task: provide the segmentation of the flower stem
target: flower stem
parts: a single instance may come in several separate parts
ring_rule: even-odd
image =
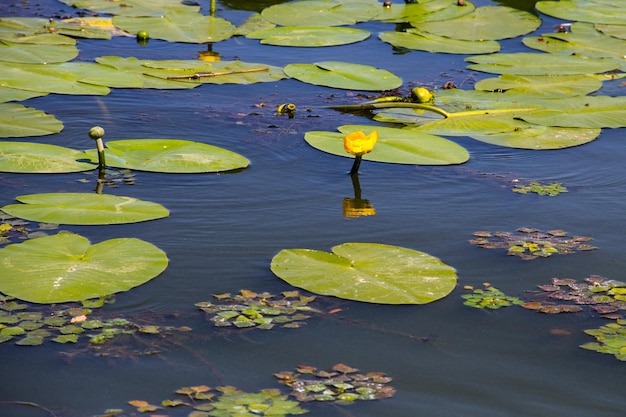
[[[358,172],[362,158],[362,155],[358,154],[355,157],[355,159],[352,167],[350,171],[350,175],[356,175]]]

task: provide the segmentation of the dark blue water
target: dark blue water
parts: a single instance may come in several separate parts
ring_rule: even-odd
[[[80,149],[92,147],[86,133],[94,124],[105,127],[108,140],[157,137],[196,140],[240,152],[252,161],[243,172],[217,175],[171,175],[137,172],[135,184],[104,191],[159,202],[171,210],[171,217],[149,223],[96,227],[62,226],[97,242],[116,237],[137,237],[157,245],[169,255],[170,267],[155,280],[116,297],[116,303],[103,308],[103,313],[118,316],[178,315],[174,322],[195,329],[166,346],[160,355],[139,357],[134,360],[78,356],[69,361],[59,353],[73,348],[60,345],[32,348],[0,345],[3,381],[0,385],[0,401],[29,401],[55,410],[57,416],[90,416],[141,398],[158,404],[182,385],[232,385],[248,392],[277,386],[273,373],[304,364],[327,368],[340,361],[365,371],[380,371],[392,376],[397,393],[392,399],[335,407],[324,404],[307,405],[311,416],[408,417],[422,416],[515,417],[616,417],[624,414],[625,366],[614,358],[577,347],[594,339],[582,332],[609,322],[583,314],[543,315],[515,307],[487,312],[462,305],[463,286],[489,282],[508,294],[519,296],[556,276],[582,279],[591,273],[624,280],[626,218],[624,129],[605,129],[597,140],[579,147],[555,151],[530,151],[497,147],[466,138],[452,138],[471,152],[471,160],[462,166],[433,167],[392,165],[364,161],[359,178],[363,194],[375,207],[378,215],[356,219],[343,218],[342,200],[353,195],[349,159],[322,153],[305,144],[303,134],[311,130],[333,130],[343,124],[376,124],[367,118],[327,110],[321,106],[353,101],[349,92],[284,80],[273,84],[205,86],[190,90],[114,90],[106,97],[51,96],[29,100],[25,104],[56,115],[66,126],[61,133],[32,140]],[[389,306],[334,300],[326,303],[344,310],[333,319],[311,319],[303,329],[248,332],[244,336],[219,334],[194,308],[195,302],[211,300],[211,294],[246,289],[276,293],[292,289],[268,270],[272,257],[285,247],[330,250],[331,246],[351,241],[393,244],[426,252],[457,268],[460,287],[442,301],[422,306]],[[353,45],[317,49],[272,47],[239,37],[214,45],[224,60],[236,59],[282,66],[292,62],[336,60],[379,66],[410,82],[438,86],[451,79],[462,88],[472,88],[474,81],[490,76],[465,69],[464,56],[421,53],[396,54],[374,35],[391,27],[380,22],[358,25],[374,34],[369,40]],[[593,237],[597,251],[526,261],[467,244],[476,230],[511,231],[523,226],[565,230],[573,234]],[[106,54],[156,59],[193,59],[204,46],[151,41],[146,47],[138,47],[133,39],[117,38],[111,41],[79,40],[80,59],[90,60]],[[63,191],[88,192],[94,189],[93,177],[85,173],[47,176],[0,174],[0,205],[13,203],[15,195]],[[563,183],[571,191],[554,198],[511,193],[513,177]],[[1,416],[45,416],[42,410],[0,403]],[[295,102],[300,110],[293,119],[273,115],[277,104]],[[239,25],[250,11],[220,9],[219,14]],[[525,51],[520,39],[503,41],[503,52]],[[617,81],[608,83],[599,94],[624,95]],[[558,21],[544,15],[539,33],[551,32]]]

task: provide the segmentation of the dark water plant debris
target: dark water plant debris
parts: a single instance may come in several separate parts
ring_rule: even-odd
[[[469,243],[488,249],[507,249],[507,255],[517,256],[525,260],[532,260],[541,257],[548,257],[554,254],[572,254],[578,251],[588,251],[598,249],[586,243],[593,239],[589,237],[577,236],[569,237],[567,233],[563,230],[550,230],[546,232],[542,232],[537,229],[524,227],[516,230],[516,233],[497,231],[499,232],[480,231],[473,233],[475,239],[470,240]]]
[[[241,289],[240,294],[232,295],[228,293],[213,295],[216,300],[196,303],[195,305],[205,312],[210,321],[217,327],[255,328],[267,330],[271,329],[278,325],[283,328],[299,328],[303,325],[305,320],[309,319],[311,313],[320,313],[320,311],[308,305],[315,301],[316,297],[302,295],[297,291],[282,292],[282,298],[266,292],[260,293]]]
[[[387,384],[392,381],[392,378],[380,372],[359,373],[358,369],[340,363],[333,366],[330,371],[322,370],[311,366],[303,365],[298,366],[295,371],[287,371],[274,374],[281,383],[291,388],[291,395],[301,402],[320,401],[329,401],[341,404],[349,404],[359,400],[372,400],[389,398],[394,395],[395,389]]]
[[[498,309],[502,307],[506,307],[514,305],[521,305],[525,302],[516,297],[507,296],[500,290],[485,283],[485,289],[473,289],[472,287],[466,288],[473,290],[471,294],[462,295],[462,298],[466,300],[463,304],[471,307],[478,308]]]

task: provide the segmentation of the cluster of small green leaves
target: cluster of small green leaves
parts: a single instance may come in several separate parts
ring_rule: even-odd
[[[626,361],[626,319],[618,319],[616,322],[607,324],[596,329],[585,330],[585,333],[595,337],[598,342],[592,342],[580,345],[581,348],[614,355],[619,361]]]
[[[285,371],[274,374],[282,384],[286,385],[292,389],[291,393],[299,402],[320,401],[331,401],[342,404],[349,404],[357,400],[373,400],[393,397],[395,390],[392,386],[385,385],[393,379],[380,372],[371,372],[364,374],[359,373],[358,369],[342,364],[335,364],[331,371],[319,370],[313,366],[299,365],[295,372]]]
[[[476,308],[482,308],[497,309],[514,305],[522,305],[524,302],[518,298],[505,295],[502,291],[485,283],[485,289],[474,289],[471,287],[466,287],[466,289],[473,290],[472,294],[466,294],[461,297],[465,300],[464,305]]]
[[[70,343],[77,344],[81,335],[102,357],[108,354],[102,351],[98,345],[103,345],[119,335],[130,335],[138,333],[155,334],[173,330],[188,331],[187,327],[175,328],[150,325],[142,326],[123,318],[115,318],[104,320],[89,318],[94,309],[114,301],[110,298],[106,298],[84,301],[81,307],[73,307],[51,310],[47,306],[48,311],[27,311],[31,305],[18,302],[14,297],[0,295],[0,343],[15,341],[15,345],[28,346],[35,346],[42,345],[47,340],[61,344]]]
[[[209,315],[209,320],[213,322],[216,327],[228,327],[247,328],[254,327],[267,330],[271,329],[278,324],[285,328],[300,328],[310,316],[302,312],[317,313],[321,312],[307,305],[315,300],[316,296],[303,296],[297,291],[282,292],[282,299],[266,292],[260,293],[242,289],[239,294],[233,296],[229,293],[212,295],[219,301],[215,302],[207,301],[194,304]]]
[[[31,238],[45,236],[47,230],[53,230],[58,228],[59,224],[45,223],[40,223],[38,226],[38,230],[34,230],[30,228],[25,220],[19,219],[0,211],[0,245],[7,244],[14,240],[20,240],[20,241]]]
[[[546,232],[542,232],[537,229],[531,228],[519,228],[516,233],[479,231],[472,234],[476,237],[468,242],[477,245],[483,248],[493,249],[506,248],[508,255],[517,256],[525,260],[532,260],[541,257],[548,257],[554,254],[571,254],[577,251],[585,251],[594,250],[598,248],[585,243],[593,239],[589,237],[577,236],[569,237],[567,233],[563,230],[550,230]]]
[[[160,410],[159,415],[184,415],[190,417],[245,417],[298,415],[308,412],[299,406],[297,401],[287,400],[288,396],[275,389],[265,389],[255,393],[249,393],[243,392],[231,386],[216,387],[215,391],[205,385],[200,386],[184,387],[175,392],[185,398],[168,399],[163,401],[158,406],[142,400],[135,400],[127,402],[141,413],[153,413]],[[112,417],[124,414],[124,409],[110,409],[98,417]],[[190,407],[194,410],[187,414]],[[163,414],[165,408],[169,414]]]
[[[541,195],[552,196],[556,196],[562,193],[568,192],[567,188],[560,183],[556,183],[542,184],[537,181],[532,181],[525,185],[520,184],[515,186],[511,191],[522,194],[535,193]]]
[[[591,310],[602,315],[606,318],[621,318],[620,311],[626,310],[626,283],[596,275],[590,275],[580,282],[570,278],[552,278],[551,284],[537,285],[541,292],[534,294],[534,298],[525,303],[522,307],[543,313],[552,314],[583,311],[583,307],[587,306]],[[558,302],[567,304],[554,304]]]

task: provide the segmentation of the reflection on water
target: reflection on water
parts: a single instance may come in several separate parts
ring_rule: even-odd
[[[0,401],[30,401],[55,410],[57,416],[86,416],[124,406],[128,400],[144,399],[154,403],[170,397],[178,387],[198,385],[233,385],[248,391],[279,387],[272,375],[304,363],[326,369],[339,361],[366,371],[380,371],[394,378],[395,398],[338,408],[324,404],[306,405],[312,416],[413,417],[417,415],[503,417],[587,416],[612,417],[623,414],[623,387],[626,383],[622,363],[610,356],[579,349],[578,345],[594,340],[582,332],[606,323],[600,319],[578,314],[545,315],[513,307],[488,312],[463,306],[460,289],[436,303],[420,306],[385,306],[332,299],[329,304],[342,310],[328,318],[309,320],[303,329],[221,333],[208,324],[193,305],[215,294],[246,289],[276,293],[293,289],[270,272],[269,260],[283,248],[308,248],[328,251],[332,246],[350,241],[393,244],[426,252],[457,268],[460,286],[489,282],[510,296],[519,296],[554,277],[569,277],[579,280],[592,273],[624,281],[626,204],[623,193],[626,151],[622,143],[624,129],[606,129],[597,140],[580,147],[555,151],[531,151],[501,148],[466,138],[453,138],[470,151],[471,160],[460,166],[421,167],[370,162],[356,179],[348,175],[353,160],[320,152],[302,141],[306,130],[335,131],[339,125],[377,123],[366,118],[323,109],[322,105],[356,101],[352,93],[286,81],[252,86],[207,86],[185,91],[115,90],[108,96],[50,96],[29,100],[26,104],[50,112],[66,124],[63,133],[36,139],[81,150],[93,146],[86,133],[94,125],[104,126],[108,140],[155,137],[194,140],[230,149],[251,159],[250,167],[240,172],[216,175],[170,175],[137,171],[133,185],[104,186],[103,192],[158,202],[172,211],[170,217],[158,221],[118,226],[60,226],[97,242],[114,237],[137,237],[155,244],[167,253],[171,264],[161,277],[119,296],[102,311],[111,316],[162,317],[194,329],[190,334],[161,347],[161,354],[125,360],[85,355],[68,360],[61,352],[73,350],[71,346],[22,347],[0,344],[5,380],[0,391]],[[215,47],[225,61],[237,56],[246,61],[280,65],[329,59],[368,64],[374,61],[411,82],[440,83],[447,79],[476,80],[487,75],[465,71],[463,58],[422,53],[392,54],[389,46],[372,39],[359,44],[316,51],[259,46],[257,41],[235,38]],[[513,231],[524,226],[545,230],[560,228],[573,234],[592,237],[598,251],[526,261],[468,244],[474,231]],[[31,193],[94,190],[93,174],[42,175],[0,174],[0,205],[13,203],[15,196]],[[84,59],[109,54],[159,59],[195,59],[199,46],[152,42],[142,49],[131,39],[110,41],[78,41]],[[563,183],[570,191],[557,197],[513,194],[514,178]],[[22,416],[42,415],[40,411],[0,404],[1,415]],[[295,102],[299,110],[293,118],[275,116],[276,105]],[[375,22],[364,26],[375,31],[386,26]],[[613,82],[606,91],[622,93]]]

